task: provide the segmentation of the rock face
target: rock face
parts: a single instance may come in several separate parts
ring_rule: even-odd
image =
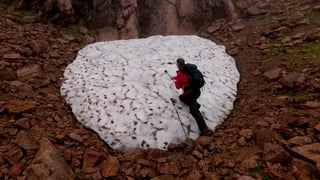
[[[98,29],[98,40],[110,40],[110,35],[120,34],[114,38],[127,39],[156,35],[189,34],[195,34],[198,28],[206,23],[218,18],[222,18],[228,15],[231,19],[235,19],[238,16],[231,0],[216,1],[212,0],[208,1],[182,0],[159,1],[145,0],[124,0],[117,3],[112,1],[108,3],[99,0],[95,2],[94,7],[100,11],[95,11],[96,16],[92,23],[95,27],[99,27],[103,29]],[[106,11],[106,9],[110,9],[112,7],[117,7],[116,12],[112,11]],[[204,18],[207,21],[203,21]],[[108,29],[108,32],[104,30]]]
[[[155,35],[190,34],[196,34],[196,31],[203,25],[216,19],[227,17],[231,20],[235,20],[238,16],[237,10],[231,0],[211,0],[207,1],[185,0],[156,1],[150,0],[123,0],[119,1],[109,0],[99,0],[83,1],[77,0],[73,1],[69,0],[63,1],[62,0],[54,1],[48,0],[41,2],[34,0],[22,0],[17,3],[11,4],[11,9],[22,6],[31,7],[39,10],[39,14],[49,18],[53,21],[64,25],[70,23],[75,23],[83,21],[88,22],[91,28],[97,31],[97,41],[123,39],[130,39]]]

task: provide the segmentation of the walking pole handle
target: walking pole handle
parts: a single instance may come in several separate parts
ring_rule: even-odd
[[[171,80],[173,80],[171,76],[170,75],[167,70],[164,70],[164,71],[168,76],[170,79]]]

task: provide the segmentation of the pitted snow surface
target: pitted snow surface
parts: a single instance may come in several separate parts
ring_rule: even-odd
[[[198,101],[202,105],[200,109],[210,129],[214,129],[216,125],[226,118],[232,109],[236,95],[239,76],[234,59],[225,52],[225,47],[217,45],[211,41],[195,36],[154,36],[144,39],[122,40],[103,42],[92,43],[79,51],[77,56],[73,63],[69,64],[64,73],[64,81],[61,88],[61,93],[66,99],[78,121],[98,133],[100,137],[114,149],[127,150],[134,148],[154,148],[167,149],[168,143],[180,143],[186,139],[183,129],[187,132],[188,137],[194,139],[199,136],[199,130],[195,121],[189,112],[189,108],[177,99],[182,90],[176,90],[173,83],[164,71],[167,70],[171,76],[175,75],[177,69],[174,61],[179,57],[185,58],[186,62],[196,64],[205,76],[206,84]],[[176,105],[183,127],[182,127],[170,98],[174,98],[179,101]]]

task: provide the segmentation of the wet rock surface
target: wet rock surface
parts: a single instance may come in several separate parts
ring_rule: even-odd
[[[233,26],[223,21],[217,21],[199,31],[199,35],[226,46],[228,51],[235,57],[241,75],[237,100],[232,114],[216,128],[213,137],[200,137],[195,140],[187,140],[180,144],[171,144],[168,151],[153,149],[143,150],[137,149],[124,153],[113,150],[94,133],[77,122],[68,106],[59,93],[62,74],[65,68],[74,58],[77,52],[94,37],[85,31],[79,31],[75,26],[68,30],[46,23],[42,20],[30,15],[22,15],[18,12],[6,13],[0,16],[0,71],[0,179],[26,179],[43,175],[54,180],[60,173],[67,178],[92,179],[178,179],[300,179],[317,179],[319,172],[320,111],[319,102],[320,75],[319,50],[320,31],[319,24],[320,14],[318,1],[292,1],[276,1],[272,3],[261,1],[238,1],[237,5],[244,14],[241,20],[236,21]],[[50,152],[56,154],[48,160],[43,152]],[[45,165],[49,169],[41,168],[42,172],[36,170]],[[53,167],[56,174],[50,174]]]

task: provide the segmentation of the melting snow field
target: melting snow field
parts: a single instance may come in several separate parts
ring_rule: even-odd
[[[225,119],[233,108],[233,104],[236,97],[239,74],[235,64],[235,60],[225,52],[225,47],[217,45],[212,41],[195,36],[154,36],[144,39],[121,40],[95,43],[87,45],[84,49],[80,50],[75,60],[65,70],[61,93],[66,99],[78,121],[94,131],[107,143],[113,148],[124,151],[135,148],[154,148],[167,149],[168,143],[180,143],[186,139],[183,127],[189,138],[196,139],[199,135],[200,131],[187,106],[178,100],[178,95],[183,91],[176,90],[173,83],[164,71],[167,70],[172,76],[176,74],[175,60],[179,57],[185,58],[186,62],[196,64],[205,76],[206,84],[198,101],[202,105],[200,109],[206,121],[209,128],[214,129],[216,125]],[[176,106],[183,125],[182,127],[170,98],[174,98],[179,101]]]

